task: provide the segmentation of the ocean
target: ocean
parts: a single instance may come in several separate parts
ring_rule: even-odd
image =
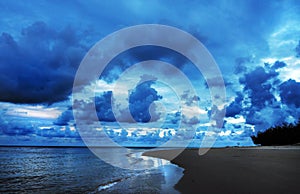
[[[67,192],[72,193],[179,193],[173,187],[180,179],[183,174],[183,169],[166,161],[149,157],[150,160],[160,160],[156,162],[165,164],[155,168],[143,170],[131,170],[119,168],[106,163],[94,155],[88,148],[40,147],[0,147],[0,192],[11,193],[63,193]],[[116,148],[105,148],[109,152]],[[142,152],[146,150],[139,150],[135,149],[135,152]]]

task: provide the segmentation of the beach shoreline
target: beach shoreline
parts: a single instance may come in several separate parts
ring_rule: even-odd
[[[142,155],[154,157],[170,160],[173,163],[184,169],[184,176],[175,184],[174,188],[182,193],[299,193],[300,187],[299,183],[300,175],[300,146],[258,146],[256,147],[237,147],[215,148],[210,149],[207,153],[201,156],[198,155],[198,149],[188,148],[174,159],[169,157],[177,150],[170,150],[148,151]]]

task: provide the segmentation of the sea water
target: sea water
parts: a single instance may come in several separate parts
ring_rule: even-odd
[[[106,163],[97,157],[87,148],[66,148],[62,147],[58,148],[40,147],[0,147],[0,192],[44,193],[63,193],[67,192],[78,193],[179,193],[172,187],[178,182],[182,176],[184,170],[166,161],[149,157],[147,159],[152,160],[156,163],[164,164],[154,168],[143,170],[131,170],[119,168]],[[135,157],[140,156],[143,150],[134,150]],[[105,148],[109,152],[113,153],[112,149],[118,148]]]

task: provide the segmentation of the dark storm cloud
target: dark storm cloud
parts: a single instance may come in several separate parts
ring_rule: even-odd
[[[285,11],[284,7],[271,1],[243,1],[233,2],[219,1],[200,4],[196,2],[183,3],[177,2],[171,11],[168,6],[175,4],[169,0],[163,3],[147,2],[142,6],[133,2],[121,1],[117,3],[101,3],[94,1],[87,3],[83,1],[70,2],[66,1],[62,3],[46,3],[47,6],[39,5],[29,6],[25,3],[1,2],[3,9],[1,25],[5,31],[14,27],[11,33],[2,33],[0,40],[0,70],[5,73],[0,76],[0,100],[19,103],[50,103],[66,99],[70,93],[74,74],[81,59],[88,49],[82,44],[86,42],[94,43],[100,38],[122,27],[145,23],[158,23],[172,25],[188,31],[204,42],[220,64],[222,69],[232,69],[226,62],[235,60],[238,51],[240,55],[246,56],[250,54],[248,50],[256,50],[258,55],[269,51],[266,36],[272,31]],[[155,48],[156,51],[146,48],[140,48],[135,51],[129,51],[111,63],[114,65],[103,74],[103,78],[112,83],[123,70],[133,62],[152,59],[160,59],[180,67],[188,62],[180,56],[161,48]],[[45,22],[33,22],[36,17],[44,18]],[[193,9],[179,17],[178,13],[192,8]],[[17,35],[15,31],[22,27],[21,35]],[[88,35],[97,34],[96,38],[92,40]],[[27,22],[18,22],[16,18],[20,18]],[[66,16],[65,10],[69,10],[70,16]],[[30,23],[34,23],[28,27],[22,26]],[[86,27],[85,31],[75,31]],[[26,17],[22,15],[22,11],[26,13]],[[13,23],[7,22],[10,18]],[[57,10],[55,14],[51,10]],[[75,27],[68,27],[68,24]],[[189,74],[193,76],[193,71]]]
[[[73,82],[73,78],[77,68],[87,48],[83,46],[80,42],[81,37],[75,30],[70,27],[66,27],[61,30],[57,30],[53,29],[44,22],[36,22],[22,30],[20,37],[16,39],[11,35],[7,33],[3,33],[0,37],[0,72],[2,72],[0,76],[0,101],[19,103],[51,103],[67,99],[70,94]]]
[[[243,109],[242,103],[243,99],[243,94],[241,92],[237,92],[236,95],[238,96],[236,96],[234,101],[227,107],[226,112],[226,117],[233,117],[239,114],[240,114]]]
[[[243,87],[243,91],[236,93],[235,100],[226,108],[226,117],[234,117],[238,115],[243,115],[247,124],[255,125],[256,131],[264,130],[275,125],[280,125],[285,122],[293,122],[293,120],[297,121],[300,117],[300,113],[299,109],[300,105],[300,83],[292,79],[285,81],[279,79],[277,70],[284,67],[289,66],[286,63],[277,61],[273,64],[266,63],[263,67],[257,67],[251,71],[245,72],[239,80]],[[275,97],[275,95],[279,95],[280,99]]]
[[[272,87],[272,84],[268,82],[271,79],[278,76],[278,73],[274,71],[270,71],[268,72],[262,67],[257,67],[257,68],[249,73],[245,74],[244,77],[240,78],[240,83],[245,85],[244,86],[244,92],[248,92],[251,102],[252,106],[256,107],[260,109],[264,107],[266,104],[270,104],[275,100],[274,96],[271,91]]]
[[[103,79],[110,83],[115,81],[124,70],[137,63],[148,60],[157,60],[166,62],[171,64],[177,67],[177,68],[181,68],[185,65],[189,65],[189,60],[184,56],[170,49],[157,46],[138,46],[140,47],[135,47],[121,53],[117,56],[110,62],[102,73],[99,79]],[[166,72],[167,75],[171,72]]]
[[[280,95],[282,102],[290,106],[293,105],[298,108],[300,107],[300,82],[296,82],[295,80],[290,79],[287,81],[282,83],[279,87]]]
[[[285,63],[281,61],[276,61],[272,66],[271,68],[275,70],[278,69],[282,68],[287,66],[286,63]]]
[[[258,128],[258,126],[268,127],[268,121],[264,120],[261,115],[262,110],[267,107],[272,107],[274,103],[275,105],[276,99],[271,91],[274,89],[271,83],[272,80],[277,79],[278,73],[271,69],[267,69],[262,67],[257,67],[252,71],[246,74],[240,79],[240,83],[244,85],[243,92],[244,96],[243,99],[249,99],[250,102],[242,109],[244,110],[239,110],[241,114],[245,116],[246,120],[246,123],[254,125]],[[234,113],[239,107],[243,102],[241,101],[242,97],[240,94],[235,100],[232,105],[229,106],[229,112]],[[236,110],[233,109],[235,106]]]

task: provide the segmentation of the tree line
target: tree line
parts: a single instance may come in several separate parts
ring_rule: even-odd
[[[255,135],[251,136],[252,140],[253,140],[254,144],[259,144],[263,146],[274,145],[289,145],[293,144],[300,143],[300,119],[297,124],[289,124],[285,123],[279,126],[272,127],[263,132],[258,132],[256,136]]]

